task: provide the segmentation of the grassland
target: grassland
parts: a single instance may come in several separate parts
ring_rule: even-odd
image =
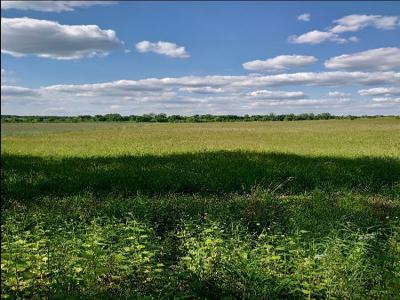
[[[287,122],[217,123],[187,124],[80,123],[74,124],[2,124],[2,271],[2,298],[98,298],[260,299],[400,299],[400,120],[392,118],[371,119]]]

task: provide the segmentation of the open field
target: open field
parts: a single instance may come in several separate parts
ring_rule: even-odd
[[[392,118],[372,119],[286,122],[148,124],[137,123],[2,124],[2,254],[2,297],[43,298],[105,298],[256,299],[326,299],[400,299],[400,120]]]

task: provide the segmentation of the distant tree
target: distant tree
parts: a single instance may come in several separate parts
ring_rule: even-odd
[[[318,120],[341,119],[372,118],[385,117],[381,115],[375,115],[371,116],[367,115],[357,116],[350,115],[344,116],[335,116],[328,113],[315,114],[311,113],[303,113],[298,115],[292,114],[284,114],[276,115],[272,113],[265,115],[249,115],[247,114],[243,116],[233,115],[213,115],[209,114],[201,115],[197,114],[192,116],[173,115],[169,116],[165,113],[155,114],[154,113],[139,115],[122,116],[119,114],[116,113],[112,114],[101,115],[57,116],[28,116],[6,115],[1,115],[1,122],[12,123],[16,123],[23,122],[27,123],[44,122],[54,123],[55,122],[102,122],[106,121],[113,122],[192,122],[232,122],[243,121],[247,122],[252,121],[283,121]],[[399,116],[386,116],[390,117],[399,119]]]
[[[107,121],[121,121],[123,120],[121,115],[116,113],[112,114],[107,114],[103,116],[105,117]]]
[[[168,118],[166,114],[164,113],[159,114],[154,116],[154,121],[157,122],[167,122],[168,120]]]

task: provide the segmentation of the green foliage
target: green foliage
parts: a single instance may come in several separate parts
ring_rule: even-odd
[[[300,122],[200,124],[74,124],[2,124],[2,144],[1,297],[12,299],[253,299],[398,299],[400,295],[400,185],[399,121],[393,119]]]
[[[95,218],[87,223],[83,223],[65,220],[57,224],[40,221],[43,217],[39,215],[34,215],[35,220],[28,218],[18,222],[16,219],[6,220],[3,230],[2,253],[2,278],[4,294],[29,298],[33,296],[37,297],[78,292],[97,294],[122,292],[121,288],[129,289],[130,293],[140,293],[157,278],[162,266],[155,259],[158,251],[156,247],[157,240],[152,231],[128,216],[123,220],[116,220],[112,218]],[[122,286],[131,281],[136,282],[135,286]],[[24,230],[27,225],[29,229]]]
[[[57,205],[49,217],[51,203],[42,203],[27,214],[21,214],[21,207],[12,209],[5,217],[2,232],[2,288],[4,296],[28,298],[37,297],[54,297],[77,294],[81,297],[92,297],[99,295],[110,297],[119,297],[137,295],[169,298],[174,296],[203,298],[217,298],[230,297],[244,299],[267,298],[386,298],[396,296],[400,280],[398,264],[400,224],[397,218],[379,228],[362,230],[355,224],[344,228],[339,224],[327,226],[332,230],[323,237],[317,238],[318,232],[296,229],[275,222],[267,226],[259,223],[251,224],[253,220],[223,221],[228,209],[221,204],[199,219],[191,207],[193,198],[178,207],[184,209],[180,219],[174,219],[170,225],[161,228],[154,225],[163,221],[163,216],[156,220],[155,215],[160,208],[179,204],[167,197],[163,199],[136,199],[145,203],[135,204],[128,208],[135,213],[116,214],[107,210],[107,203],[87,215],[77,216],[91,205],[83,201],[68,214],[62,205]],[[248,199],[238,196],[233,202],[244,205]],[[74,199],[62,199],[59,204],[74,204]],[[129,199],[121,199],[112,206],[123,202]],[[139,222],[136,215],[141,216],[143,220]],[[151,201],[157,201],[151,209]],[[202,199],[203,204],[210,200]],[[261,197],[257,193],[252,197]]]

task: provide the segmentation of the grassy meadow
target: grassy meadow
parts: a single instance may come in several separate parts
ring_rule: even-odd
[[[1,124],[1,179],[2,197],[1,278],[2,298],[111,299],[400,299],[400,120],[393,118],[276,122],[176,123],[47,123]]]

